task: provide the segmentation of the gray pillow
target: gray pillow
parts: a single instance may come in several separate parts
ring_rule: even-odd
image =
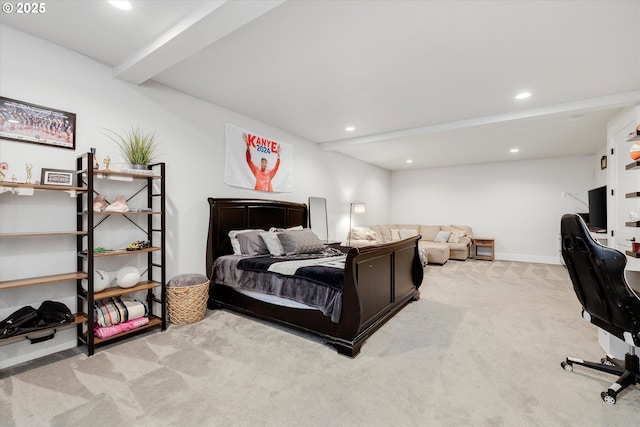
[[[278,237],[281,243],[284,251],[286,255],[310,253],[320,252],[323,248],[323,244],[315,233],[314,233],[309,229],[305,229],[301,230],[289,230],[278,233]]]
[[[260,235],[264,231],[258,230],[254,231],[249,231],[237,234],[237,238],[239,242],[240,246],[241,254],[246,255],[257,255],[268,254],[269,251],[264,241]]]

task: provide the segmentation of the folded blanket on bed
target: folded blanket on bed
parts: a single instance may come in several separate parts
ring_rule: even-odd
[[[129,321],[117,324],[112,326],[102,327],[96,325],[94,328],[94,335],[99,338],[106,338],[120,333],[138,328],[145,325],[149,323],[148,317],[141,317]]]
[[[105,327],[115,325],[120,323],[146,316],[148,313],[146,305],[140,301],[118,297],[94,301],[94,314],[96,323],[100,326]]]
[[[269,272],[306,279],[322,285],[337,290],[341,290],[344,282],[344,266],[346,258],[346,254],[337,256],[301,259],[297,258],[290,260],[285,257],[261,256],[257,257],[245,258],[239,261],[237,267],[243,270],[261,272]]]

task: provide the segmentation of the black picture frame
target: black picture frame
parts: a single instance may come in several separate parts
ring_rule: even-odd
[[[63,186],[74,187],[75,185],[76,171],[73,170],[55,169],[42,168],[41,172],[41,176],[40,185],[46,185]]]
[[[35,104],[0,96],[0,138],[17,141],[75,150],[76,144],[76,114]]]

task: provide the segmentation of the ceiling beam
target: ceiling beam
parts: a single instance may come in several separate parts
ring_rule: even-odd
[[[420,127],[404,129],[352,138],[330,141],[318,143],[319,148],[326,151],[334,150],[346,146],[373,143],[391,139],[395,139],[439,132],[516,120],[567,113],[583,114],[589,112],[635,105],[640,103],[640,91],[633,91],[608,96],[524,110],[436,124]]]
[[[202,5],[154,40],[124,60],[113,68],[116,77],[139,85],[158,74],[268,12],[282,3],[286,0],[244,1],[238,1],[217,0],[215,1],[205,1]]]

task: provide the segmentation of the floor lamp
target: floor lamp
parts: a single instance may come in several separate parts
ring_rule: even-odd
[[[348,233],[348,241],[347,246],[351,246],[352,223],[352,218],[353,214],[364,214],[366,211],[366,204],[363,202],[355,201],[350,204],[349,230]]]

